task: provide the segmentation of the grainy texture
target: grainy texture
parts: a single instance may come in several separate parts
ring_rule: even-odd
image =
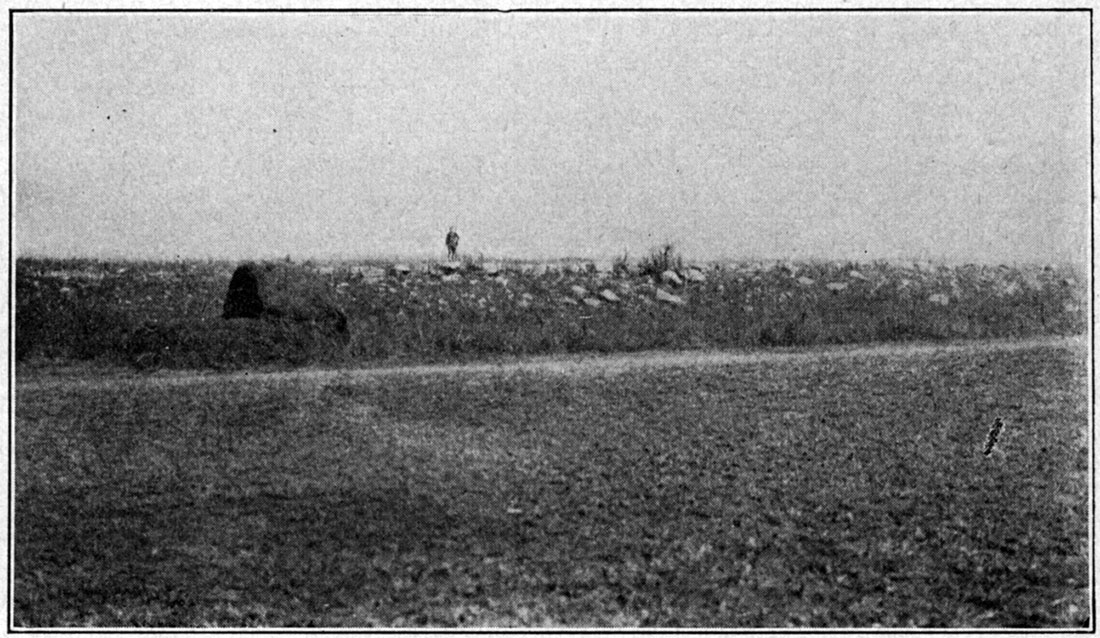
[[[16,409],[15,622],[18,626],[131,625],[154,626],[773,626],[1072,627],[1088,625],[1088,461],[1085,351],[1060,344],[983,351],[978,343],[972,349],[768,359],[726,365],[625,368],[592,375],[516,369],[470,376],[452,370],[375,376],[283,375],[252,381],[219,375],[183,386],[120,382],[113,388],[22,384]],[[997,416],[1005,423],[995,452],[982,455],[989,427]]]
[[[670,286],[618,267],[614,272],[592,272],[593,268],[547,268],[507,263],[492,276],[472,261],[461,272],[444,276],[421,263],[408,275],[386,276],[382,266],[338,265],[312,275],[300,266],[282,268],[293,274],[290,301],[272,307],[319,307],[304,301],[315,295],[346,310],[347,333],[330,334],[293,321],[224,320],[220,317],[234,266],[216,263],[134,264],[20,259],[16,275],[16,356],[21,363],[53,360],[110,362],[138,368],[248,368],[260,365],[336,365],[387,362],[465,361],[494,356],[703,348],[760,348],[859,343],[1083,334],[1087,327],[1087,279],[1067,268],[926,267],[855,263],[731,264],[709,270],[705,280]],[[604,290],[615,293],[618,303],[596,300]],[[572,289],[581,288],[587,297],[578,302]],[[656,302],[669,294],[683,303]]]

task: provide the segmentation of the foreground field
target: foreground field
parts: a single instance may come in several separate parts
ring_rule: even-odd
[[[17,386],[14,623],[18,626],[715,626],[1064,627],[1089,626],[1087,353],[1079,340],[883,348],[747,356],[635,359],[632,365],[573,364],[356,372],[156,376],[82,383],[37,373],[20,375]],[[981,453],[995,417],[1007,424],[991,456]]]

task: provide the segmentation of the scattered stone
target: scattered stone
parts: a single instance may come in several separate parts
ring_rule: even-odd
[[[600,307],[601,303],[598,299],[587,297],[582,301],[587,305],[594,308]]]
[[[362,267],[355,269],[354,274],[367,283],[377,283],[381,281],[385,278],[385,270],[377,267]]]
[[[400,276],[404,276],[409,274],[412,270],[410,266],[406,264],[395,264],[390,271],[393,275]]]
[[[814,279],[804,276],[802,276],[797,279],[798,283],[804,286],[810,286],[814,285],[815,281]]]
[[[460,282],[463,278],[461,274],[457,273],[452,273],[442,276],[441,280],[446,283]]]
[[[928,300],[932,303],[938,304],[942,306],[946,306],[950,304],[950,299],[948,295],[941,293],[936,293],[929,296]]]
[[[497,275],[501,273],[501,266],[496,263],[489,263],[484,265],[483,270],[485,274],[492,277]]]
[[[598,295],[604,300],[611,303],[617,303],[620,301],[620,297],[610,290],[604,288]]]
[[[666,292],[663,290],[658,288],[655,293],[656,300],[674,305],[681,306],[685,305],[686,302],[679,296]]]
[[[562,303],[569,305],[574,305],[574,306],[578,305],[578,301],[575,299],[571,297],[563,297],[561,300]]]
[[[868,281],[867,277],[857,270],[851,270],[848,274],[850,278],[866,281]]]
[[[588,291],[583,286],[577,285],[573,285],[570,289],[573,295],[579,299],[588,296]]]
[[[706,282],[706,277],[704,273],[697,268],[692,267],[686,270],[683,277],[687,282],[698,283]]]
[[[661,282],[669,285],[678,286],[683,286],[683,281],[673,270],[667,270],[661,273],[660,278]]]
[[[840,292],[844,290],[848,287],[847,283],[834,282],[826,284],[827,289],[833,292]]]
[[[444,262],[438,265],[439,270],[445,274],[456,273],[461,267],[461,262],[449,261],[448,262]]]

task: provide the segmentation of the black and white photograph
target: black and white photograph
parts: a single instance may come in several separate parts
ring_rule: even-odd
[[[869,4],[686,6],[483,4],[428,7],[193,6],[131,2],[9,6],[7,632],[109,631],[720,632],[1010,630],[1095,633],[1093,11],[1090,5]]]

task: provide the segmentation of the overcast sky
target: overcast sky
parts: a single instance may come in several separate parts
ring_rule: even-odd
[[[923,258],[995,262],[1083,260],[1089,240],[1089,16],[1073,13],[511,13],[16,14],[15,18],[15,233],[17,254],[130,257],[439,256],[450,224],[462,235],[461,252],[520,257],[639,255],[668,240],[692,258]]]

